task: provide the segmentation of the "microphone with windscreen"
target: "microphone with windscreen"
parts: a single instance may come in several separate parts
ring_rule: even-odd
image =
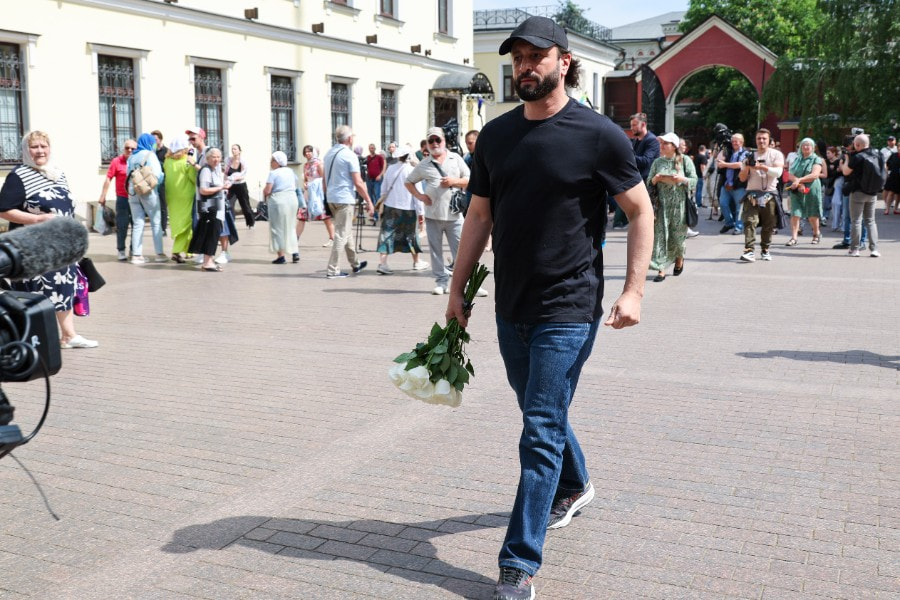
[[[0,276],[15,280],[29,279],[50,271],[56,270],[78,262],[84,255],[88,246],[88,233],[86,228],[73,219],[64,217],[57,217],[36,225],[21,227],[0,236]]]

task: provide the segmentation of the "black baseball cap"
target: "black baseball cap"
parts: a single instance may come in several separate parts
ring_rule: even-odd
[[[558,46],[564,49],[568,49],[568,40],[565,30],[550,18],[533,16],[525,20],[515,28],[507,39],[503,41],[499,49],[499,55],[505,55],[509,53],[515,41],[520,39],[539,48],[549,48],[553,46]]]

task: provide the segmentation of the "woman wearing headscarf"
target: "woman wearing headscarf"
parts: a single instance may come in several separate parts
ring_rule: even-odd
[[[387,275],[394,273],[387,263],[388,255],[397,252],[411,253],[414,270],[426,270],[430,265],[426,261],[420,261],[419,256],[422,251],[418,241],[417,228],[418,221],[424,221],[423,204],[411,195],[404,185],[407,176],[412,172],[413,168],[407,161],[413,149],[407,145],[399,149],[395,150],[392,157],[394,161],[388,167],[382,182],[383,212],[377,250],[380,254],[380,263],[377,269],[378,274]]]
[[[55,218],[73,218],[74,205],[64,173],[50,162],[51,150],[49,136],[42,131],[32,131],[25,135],[22,142],[22,152],[23,164],[16,167],[8,174],[0,191],[0,217],[10,222],[10,229],[36,224]],[[60,343],[62,349],[77,348],[93,348],[99,345],[97,341],[87,339],[76,333],[72,308],[75,292],[76,268],[74,264],[64,268],[48,272],[28,280],[11,282],[12,289],[43,294],[54,306],[61,336]]]
[[[292,262],[299,262],[299,250],[294,225],[298,211],[298,198],[296,192],[296,175],[287,165],[287,158],[285,152],[277,151],[272,154],[270,163],[271,169],[263,193],[268,202],[270,230],[270,250],[278,255],[271,263],[276,264],[282,264],[286,263],[285,254],[289,252],[292,256]]]
[[[181,134],[171,141],[169,151],[163,165],[169,224],[173,240],[172,253],[172,260],[178,263],[185,263],[185,254],[188,250],[192,236],[192,214],[196,190],[196,170],[187,160],[188,151],[191,147],[187,135]]]
[[[807,218],[813,230],[812,244],[818,244],[821,238],[820,233],[820,220],[822,213],[822,189],[820,177],[824,163],[823,159],[816,154],[816,143],[810,138],[804,138],[800,143],[798,153],[790,164],[788,177],[791,207],[791,237],[785,246],[796,246],[801,219]]]
[[[133,173],[145,166],[150,167],[157,180],[162,178],[162,169],[155,152],[156,137],[149,133],[144,133],[137,139],[137,148],[127,160],[129,204],[132,216],[132,264],[142,264],[147,262],[142,252],[142,246],[145,217],[149,217],[157,262],[164,262],[168,260],[163,250],[160,204],[156,186],[152,187],[148,193],[143,195],[136,192],[132,181]]]
[[[189,249],[192,254],[203,254],[202,271],[215,272],[222,270],[221,266],[213,261],[219,241],[222,234],[225,217],[225,195],[230,185],[225,179],[222,169],[222,152],[217,148],[213,147],[206,152],[206,164],[201,169],[197,177],[197,187],[200,199],[198,207],[198,221],[194,231]]]
[[[674,263],[673,276],[680,276],[684,267],[685,243],[688,229],[685,218],[685,197],[690,198],[690,192],[696,184],[697,176],[692,160],[686,159],[679,149],[680,143],[679,137],[672,132],[658,137],[660,144],[660,156],[653,161],[646,184],[656,186],[657,194],[655,205],[654,244],[650,267],[658,271],[655,282],[665,281],[665,270],[669,264]]]

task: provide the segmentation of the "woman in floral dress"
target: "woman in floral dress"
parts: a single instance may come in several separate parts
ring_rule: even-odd
[[[10,222],[10,229],[39,223],[55,218],[73,218],[74,205],[64,173],[49,162],[51,153],[49,135],[40,131],[32,131],[24,136],[22,146],[23,164],[16,167],[7,177],[0,192],[0,216]],[[74,325],[73,308],[76,274],[76,264],[48,272],[29,280],[11,283],[14,290],[41,293],[54,305],[61,335],[61,348],[93,348],[99,345],[97,341],[87,339],[77,334]]]
[[[665,281],[665,270],[669,264],[674,263],[673,275],[677,276],[682,273],[684,266],[685,242],[687,235],[687,225],[685,219],[685,197],[696,184],[697,176],[692,160],[686,159],[679,150],[680,141],[677,135],[672,132],[658,137],[660,145],[660,157],[653,162],[648,176],[647,185],[654,185],[658,193],[655,202],[654,244],[650,267],[658,271],[655,282]]]
[[[306,145],[303,149],[303,154],[307,161],[304,165],[303,171],[304,175],[303,184],[304,194],[309,200],[306,207],[298,210],[296,230],[298,241],[304,230],[306,222],[310,220],[309,203],[314,203],[321,206],[322,212],[311,219],[324,222],[329,238],[322,246],[327,247],[332,246],[334,235],[334,228],[331,215],[328,214],[321,189],[321,180],[324,175],[323,162],[318,158],[316,150],[310,145]],[[310,189],[311,184],[314,189]]]

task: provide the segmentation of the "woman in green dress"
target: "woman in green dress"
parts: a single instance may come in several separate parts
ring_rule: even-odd
[[[192,211],[194,202],[196,185],[196,169],[187,160],[187,150],[191,147],[186,135],[182,134],[172,141],[169,148],[169,153],[164,162],[165,184],[169,223],[173,239],[172,260],[179,263],[183,263],[192,237]]]
[[[817,155],[815,142],[810,138],[804,138],[800,143],[798,154],[789,167],[789,186],[791,206],[791,239],[786,243],[787,247],[796,245],[801,219],[807,218],[813,230],[812,244],[818,244],[820,240],[820,219],[822,215],[822,189],[820,176],[824,167],[824,160]]]
[[[653,251],[650,266],[658,272],[654,282],[665,281],[667,265],[674,263],[673,275],[677,276],[682,273],[684,266],[685,242],[687,235],[687,226],[685,218],[685,197],[690,197],[691,191],[696,184],[697,177],[693,161],[683,155],[679,149],[680,141],[677,135],[671,132],[658,137],[660,145],[660,157],[653,162],[647,180],[647,186],[655,186],[657,193],[654,203],[655,218]]]

